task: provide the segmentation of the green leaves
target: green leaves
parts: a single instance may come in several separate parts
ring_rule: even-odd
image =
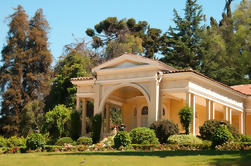
[[[192,124],[193,117],[193,113],[192,108],[191,108],[187,106],[186,106],[180,110],[179,113],[180,121],[182,125],[186,132],[186,134],[189,134],[189,129],[191,122]]]

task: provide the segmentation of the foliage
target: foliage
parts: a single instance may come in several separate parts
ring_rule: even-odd
[[[197,0],[187,0],[185,8],[184,18],[183,19],[174,8],[174,19],[175,27],[170,27],[168,32],[163,36],[164,43],[162,47],[162,54],[165,56],[161,60],[166,63],[173,66],[180,68],[191,68],[195,70],[200,68],[201,50],[202,49],[201,44],[201,33],[203,32],[204,28],[202,21],[203,21],[202,6],[197,3]]]
[[[62,137],[60,136],[65,136],[69,135],[67,128],[69,127],[70,118],[71,114],[71,111],[64,105],[58,105],[54,107],[53,110],[50,111],[46,113],[45,117],[46,121],[46,127],[50,134],[50,136],[57,138]]]
[[[189,134],[190,126],[192,122],[193,118],[193,113],[192,108],[191,108],[187,106],[183,107],[179,112],[179,116],[181,124],[185,130],[185,133],[188,134]]]
[[[241,150],[241,148],[240,144],[236,143],[232,141],[226,141],[226,142],[220,145],[217,145],[215,148],[215,150],[224,151],[237,151]]]
[[[168,143],[172,144],[185,145],[200,144],[202,144],[202,141],[198,138],[196,136],[190,135],[173,135],[168,138]]]
[[[93,141],[92,142],[92,138],[88,137],[79,137],[77,141],[78,145],[91,145]]]
[[[133,144],[159,144],[158,138],[156,136],[154,132],[154,130],[144,127],[137,127],[139,128],[135,128],[130,131],[130,136]]]
[[[154,54],[158,52],[160,48],[162,40],[161,39],[161,30],[156,28],[151,28],[146,21],[139,21],[136,23],[135,19],[132,18],[128,19],[124,19],[118,20],[117,17],[109,17],[99,22],[99,23],[94,26],[94,29],[88,28],[86,31],[86,33],[90,38],[91,36],[93,41],[92,46],[94,49],[105,47],[106,51],[104,57],[105,60],[113,58],[121,55],[121,53],[127,52],[136,54],[144,52],[145,56],[149,58],[154,58]]]
[[[200,130],[200,134],[202,139],[207,140],[212,140],[213,133],[215,132],[215,129],[219,128],[219,127],[223,122],[226,126],[227,125],[228,130],[229,130],[235,139],[239,139],[239,132],[235,129],[233,125],[229,124],[228,122],[224,122],[216,120],[207,120],[207,122],[206,120],[202,126],[201,126],[199,130]]]
[[[114,140],[114,147],[117,149],[121,147],[121,146],[126,147],[127,147],[131,144],[131,140],[130,136],[127,131],[120,131],[115,135]]]
[[[166,143],[167,143],[167,139],[172,135],[178,134],[179,132],[178,127],[179,126],[171,121],[167,120],[160,120],[162,121],[157,121],[151,124],[150,129],[153,129],[156,135],[156,136],[161,144]]]
[[[42,129],[43,124],[44,120],[44,114],[43,110],[44,108],[44,104],[43,102],[38,100],[34,100],[26,104],[21,113],[21,120],[22,118],[21,127],[22,127],[21,130],[22,135],[26,137],[29,134],[33,133],[37,129],[41,131]]]
[[[240,134],[240,141],[243,142],[251,142],[251,136]]]
[[[68,144],[72,144],[73,142],[72,138],[70,137],[63,137],[61,138],[60,138],[57,140],[56,145],[63,146],[61,145]]]
[[[91,66],[92,68],[91,60],[89,56],[90,51],[84,46],[83,47],[79,47],[77,46],[73,48],[70,48],[66,46],[67,47],[65,53],[67,55],[61,56],[54,69],[54,79],[53,79],[50,93],[46,100],[46,106],[47,104],[46,110],[50,110],[51,109],[55,106],[59,104],[63,104],[67,107],[75,108],[75,98],[76,88],[71,82],[71,78],[82,77],[86,77],[91,76]]]
[[[0,136],[0,147],[6,147],[7,145],[7,141],[4,137]]]
[[[80,113],[74,110],[74,111],[71,112],[70,125],[70,134],[72,139],[73,137],[73,140],[77,140],[79,137],[81,133],[81,122],[80,115],[81,117]]]
[[[222,145],[224,143],[228,141],[233,141],[234,139],[234,138],[231,133],[228,129],[226,125],[221,125],[217,128],[216,128],[212,136],[212,146],[214,147],[218,145]]]
[[[44,148],[45,144],[45,139],[43,135],[39,133],[33,133],[31,134],[27,137],[26,144],[27,149],[35,150],[39,148]]]
[[[101,114],[97,114],[93,117],[92,124],[92,133],[91,138],[92,136],[93,143],[95,143],[99,142],[100,138],[101,128],[102,122],[102,118]]]
[[[121,124],[122,123],[122,119],[121,110],[122,109],[112,108],[110,112],[111,116],[112,123],[115,124]]]
[[[26,139],[23,137],[19,137],[19,138],[15,136],[11,136],[13,137],[8,138],[6,141],[8,147],[23,146],[25,146],[26,142]]]

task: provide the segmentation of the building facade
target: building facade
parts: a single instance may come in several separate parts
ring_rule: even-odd
[[[72,83],[77,86],[77,92],[76,96],[77,100],[76,109],[82,112],[82,135],[86,134],[85,128],[86,124],[86,101],[93,101],[94,105],[94,114],[102,114],[102,135],[108,134],[111,130],[110,107],[122,109],[122,121],[128,131],[136,127],[148,126],[155,121],[162,119],[167,119],[171,120],[178,125],[180,130],[182,130],[178,114],[179,110],[186,105],[190,106],[193,110],[194,115],[191,132],[195,135],[199,135],[199,127],[207,120],[212,119],[228,121],[236,127],[240,133],[251,135],[251,85],[243,85],[230,87],[205,76],[193,70],[179,70],[165,64],[156,60],[146,58],[141,56],[126,53],[121,56],[106,62],[92,69],[94,77],[86,77],[72,78]]]

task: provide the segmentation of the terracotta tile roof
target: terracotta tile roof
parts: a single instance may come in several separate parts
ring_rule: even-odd
[[[247,94],[243,92],[232,87],[217,81],[207,76],[206,76],[203,74],[194,70],[190,69],[183,69],[185,70],[170,71],[172,72],[168,71],[163,71],[164,74],[180,73],[183,72],[191,72],[201,76],[214,82],[227,88],[229,88],[229,89],[239,93],[243,95],[247,95]],[[251,86],[250,87],[251,89]]]
[[[93,80],[93,77],[79,77],[75,78],[71,78],[71,81],[84,81]]]
[[[245,94],[251,96],[251,84],[244,84],[242,85],[238,85],[232,86],[230,87]]]

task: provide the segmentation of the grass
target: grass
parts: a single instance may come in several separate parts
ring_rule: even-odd
[[[35,153],[13,154],[6,154],[0,155],[0,165],[3,166],[44,166],[95,166],[135,166],[133,165],[142,166],[164,166],[195,165],[215,165],[219,166],[228,165],[232,165],[251,166],[251,151],[233,152],[235,151],[227,152],[205,151],[174,151],[146,152],[125,151],[127,152],[94,152],[72,153],[59,153],[51,152]],[[85,163],[81,163],[84,159]]]

